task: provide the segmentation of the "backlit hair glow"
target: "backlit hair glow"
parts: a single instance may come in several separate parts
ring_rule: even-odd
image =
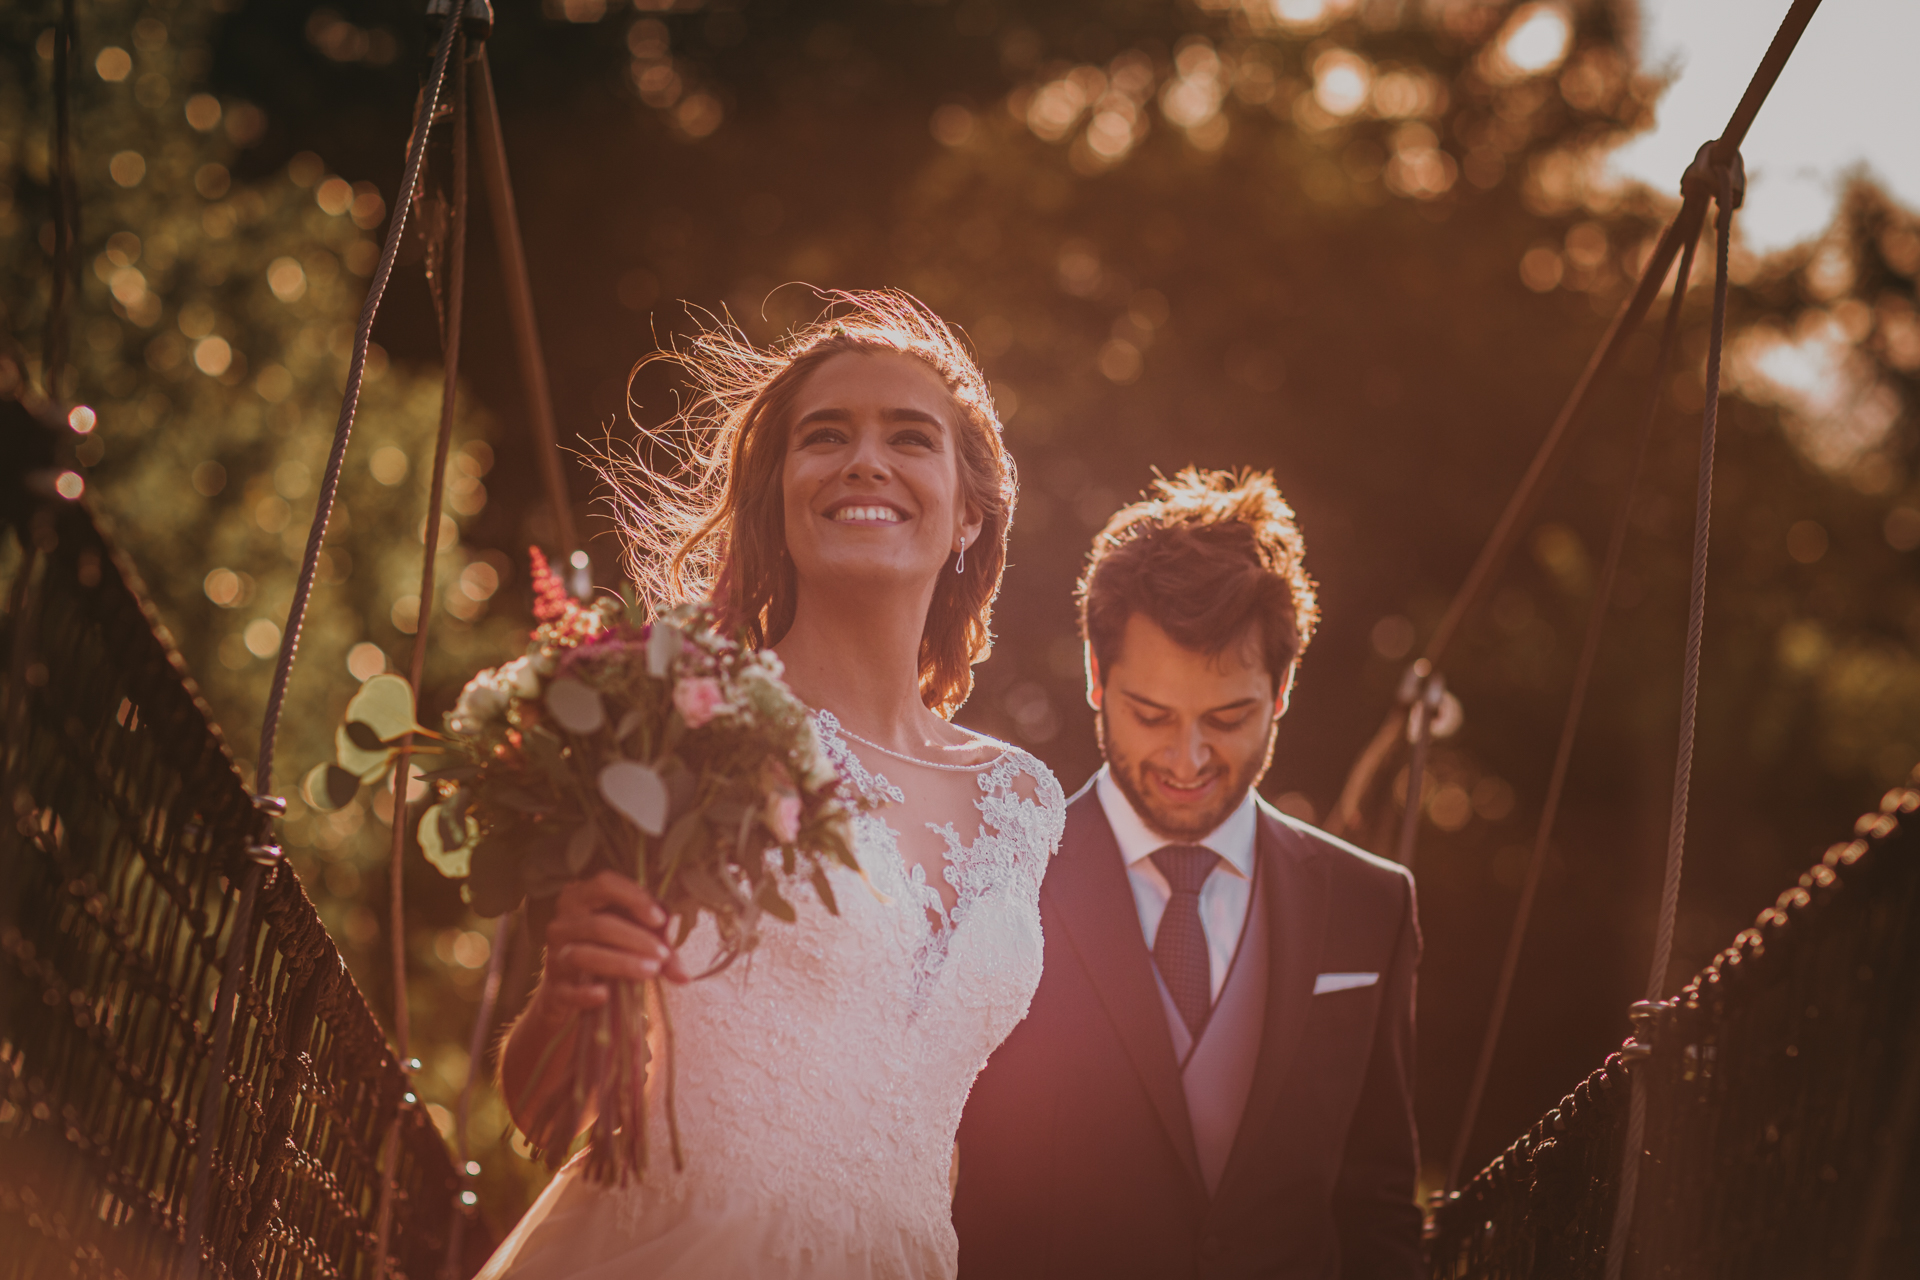
[[[1269,473],[1210,471],[1188,468],[1171,478],[1159,477],[1142,499],[1116,512],[1095,540],[1077,590],[1083,633],[1104,673],[1117,661],[1127,621],[1136,612],[1154,621],[1182,648],[1213,655],[1244,639],[1258,623],[1262,660],[1278,687],[1305,650],[1318,618],[1315,586],[1304,570],[1304,542],[1294,515]]]
[[[983,515],[982,532],[965,550],[964,573],[941,572],[927,616],[920,649],[920,687],[926,706],[949,718],[972,691],[972,668],[991,648],[991,609],[1000,585],[1017,486],[1013,460],[1005,450],[988,383],[971,355],[949,326],[915,298],[898,291],[823,292],[827,307],[819,318],[769,347],[756,347],[737,326],[718,320],[645,362],[664,359],[679,366],[691,385],[691,400],[662,427],[644,427],[631,455],[601,457],[599,468],[612,487],[612,509],[627,540],[627,570],[655,605],[696,598],[711,599],[725,624],[756,646],[776,645],[791,626],[796,611],[796,574],[785,544],[783,471],[794,400],[806,377],[829,358],[845,353],[897,353],[917,358],[941,378],[951,397],[961,500]]]

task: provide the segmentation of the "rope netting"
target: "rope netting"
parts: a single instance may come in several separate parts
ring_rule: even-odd
[[[118,558],[79,504],[43,507],[18,532],[23,551],[0,638],[11,667],[0,788],[9,808],[0,835],[0,1241],[0,1276],[162,1276],[175,1272],[187,1234],[189,1191],[197,1156],[212,1155],[202,1274],[226,1277],[367,1279],[378,1272],[376,1215],[384,1181],[395,1184],[389,1276],[437,1276],[455,1218],[459,1180],[440,1135],[412,1095],[385,1037],[296,878],[282,865],[266,871],[248,938],[232,939],[259,815],[211,718]],[[214,1115],[203,1108],[223,956],[239,966],[222,1104]],[[473,1272],[492,1243],[478,1224],[466,1225],[463,1275]],[[382,1141],[398,1117],[392,1168],[381,1168]]]
[[[1844,1277],[1867,1280],[1920,1275],[1920,946],[1920,788],[1896,788],[1749,928],[1671,999],[1637,1007],[1636,1036],[1435,1212],[1430,1252],[1433,1276],[1450,1280],[1516,1280],[1520,1277],[1597,1278],[1607,1273],[1631,1094],[1637,1085],[1646,1103],[1632,1246],[1616,1261],[1631,1277]]]

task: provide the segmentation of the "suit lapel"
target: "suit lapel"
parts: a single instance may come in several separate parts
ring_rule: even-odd
[[[1043,884],[1043,896],[1050,901],[1149,1095],[1197,1195],[1204,1201],[1205,1191],[1174,1050],[1120,851],[1091,785],[1068,808],[1063,843]]]
[[[1329,871],[1325,856],[1264,810],[1259,816],[1257,850],[1264,876],[1270,962],[1267,1004],[1254,1076],[1235,1142],[1216,1194],[1224,1193],[1247,1158],[1255,1136],[1265,1131],[1298,1048],[1309,1010],[1326,927]]]

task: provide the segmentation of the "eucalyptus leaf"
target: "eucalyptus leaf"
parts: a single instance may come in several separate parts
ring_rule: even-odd
[[[338,765],[346,772],[356,776],[363,784],[375,781],[390,768],[393,751],[389,749],[367,750],[356,744],[349,735],[348,726],[343,724],[336,731],[335,746]]]
[[[386,744],[382,742],[380,735],[369,725],[364,722],[349,720],[344,727],[348,737],[356,746],[365,751],[376,752],[386,748]]]
[[[364,723],[372,729],[382,742],[402,736],[415,728],[415,710],[412,688],[404,678],[390,673],[374,676],[366,682],[349,702],[345,717],[346,721]]]
[[[464,808],[451,799],[434,806],[430,811],[438,815],[437,828],[442,846],[448,852],[465,848],[470,844],[470,838],[474,834],[465,817]]]
[[[665,827],[669,798],[665,783],[654,769],[636,762],[621,760],[606,765],[598,775],[598,788],[609,804],[648,834],[659,835]]]
[[[615,735],[617,739],[623,740],[630,736],[642,725],[644,718],[641,712],[637,709],[630,709],[621,718],[616,728]]]
[[[323,812],[330,812],[340,809],[353,799],[361,783],[357,776],[333,763],[321,763],[310,770],[303,780],[302,791],[310,807]]]
[[[444,840],[441,827],[442,805],[434,805],[427,810],[421,819],[417,829],[420,846],[427,860],[445,876],[451,879],[464,879],[470,874],[473,853],[464,837],[459,848],[449,848]]]
[[[544,695],[545,705],[555,721],[563,728],[576,735],[592,734],[604,727],[607,721],[605,706],[598,692],[578,680],[562,676],[550,683]]]

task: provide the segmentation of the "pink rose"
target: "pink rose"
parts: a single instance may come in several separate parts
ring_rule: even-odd
[[[788,795],[770,795],[764,813],[764,821],[776,840],[783,845],[793,843],[798,837],[803,805],[797,796]]]
[[[709,722],[727,706],[718,682],[709,676],[681,679],[674,688],[673,697],[674,705],[690,728],[698,728]]]

